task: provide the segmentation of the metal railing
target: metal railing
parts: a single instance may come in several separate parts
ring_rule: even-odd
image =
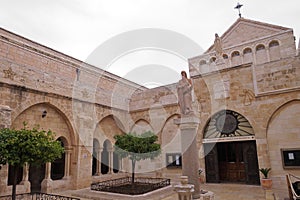
[[[17,194],[16,197],[17,200],[81,200],[78,198],[68,197],[59,195],[43,193],[25,193],[23,194]],[[11,194],[6,196],[0,196],[0,200],[11,200],[12,198]]]
[[[170,185],[170,179],[156,178],[149,178],[139,177],[135,178],[134,184],[132,185],[131,181],[131,177],[125,177],[123,178],[115,179],[91,184],[91,190],[102,191],[116,193],[135,195],[142,194]]]

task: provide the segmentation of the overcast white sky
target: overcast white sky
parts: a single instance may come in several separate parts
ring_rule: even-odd
[[[150,28],[168,30],[182,35],[192,40],[205,50],[213,43],[215,33],[223,34],[238,18],[238,12],[234,8],[238,1],[233,0],[130,0],[8,0],[0,0],[0,23],[1,27],[49,47],[81,60],[86,61],[90,54],[98,47],[112,38],[129,31]],[[293,28],[298,43],[300,35],[300,0],[292,0],[279,1],[272,0],[241,0],[240,3],[244,5],[241,10],[242,16],[250,19]],[[136,51],[120,56],[112,62],[107,70],[126,78],[127,74],[131,72],[130,77],[138,76],[141,70],[136,73],[132,73],[132,69],[141,67],[145,69],[153,64],[156,74],[161,66],[168,68],[176,67],[175,72],[183,68],[187,70],[187,63],[180,57],[164,52],[159,53],[153,49]],[[176,77],[168,82],[153,80],[157,85],[171,82],[179,78]],[[168,75],[167,71],[162,74]],[[150,78],[147,82],[151,82]]]

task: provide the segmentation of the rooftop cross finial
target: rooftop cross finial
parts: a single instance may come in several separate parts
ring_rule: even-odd
[[[241,17],[241,15],[240,10],[243,5],[239,3],[237,3],[237,4],[234,8],[234,9],[238,9],[239,15],[240,19]]]

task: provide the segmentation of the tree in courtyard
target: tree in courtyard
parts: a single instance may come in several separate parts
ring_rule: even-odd
[[[25,122],[24,127],[20,130],[11,129],[5,128],[0,130],[0,165],[8,164],[8,165],[12,166],[13,186],[12,195],[12,199],[15,200],[16,198],[17,172],[18,173],[20,167],[23,167],[27,163],[33,165],[38,165],[43,164],[47,162],[53,162],[56,158],[60,158],[64,150],[59,141],[55,141],[54,135],[55,134],[51,131],[38,130],[38,128],[27,129]]]
[[[135,133],[130,133],[122,135],[117,135],[113,137],[116,139],[115,148],[116,153],[122,158],[128,157],[131,161],[132,165],[132,177],[131,181],[133,185],[134,183],[135,171],[135,165],[137,161],[148,159],[153,159],[159,155],[160,153],[160,144],[157,144],[158,137],[153,133],[149,131],[139,135]]]

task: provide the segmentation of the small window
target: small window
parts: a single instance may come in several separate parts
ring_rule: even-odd
[[[271,43],[270,41],[269,47],[274,47],[279,46],[279,42],[277,41],[272,41]]]
[[[228,55],[227,54],[223,54],[223,59],[228,59]]]
[[[245,50],[244,48],[243,54],[247,54],[252,53],[252,49],[250,48],[246,48]]]
[[[211,63],[216,61],[216,57],[212,57],[210,60]]]
[[[234,51],[232,54],[232,57],[236,57],[241,55],[240,54],[238,51]]]
[[[206,63],[206,61],[204,60],[202,60],[198,63],[201,65],[205,65]]]
[[[265,48],[265,46],[261,44],[256,47],[256,51],[264,50]]]

